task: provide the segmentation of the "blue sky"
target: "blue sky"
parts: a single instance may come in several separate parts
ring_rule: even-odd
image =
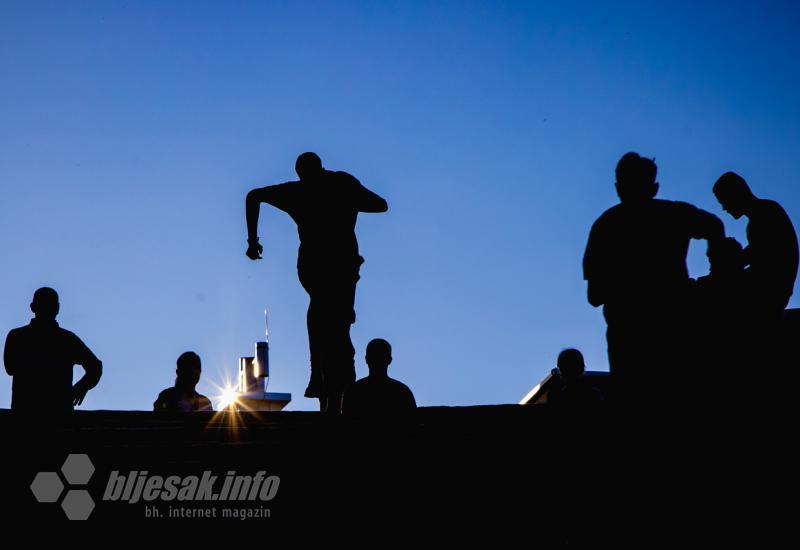
[[[293,160],[301,151],[316,150],[328,168],[348,171],[390,202],[387,215],[361,215],[357,229],[365,262],[357,296],[358,322],[353,328],[358,374],[364,376],[363,349],[371,337],[384,337],[394,345],[393,376],[408,383],[424,406],[515,402],[549,371],[562,347],[582,348],[592,369],[607,370],[603,315],[586,303],[580,260],[593,219],[615,202],[613,169],[618,158],[629,149],[657,158],[663,198],[687,200],[722,216],[731,234],[744,240],[744,222],[725,217],[709,191],[714,179],[727,169],[740,172],[760,195],[781,201],[795,222],[800,222],[800,189],[797,184],[800,109],[799,8],[793,2],[346,2],[0,1],[0,333],[28,322],[30,297],[38,286],[51,285],[62,294],[61,324],[79,334],[104,362],[105,377],[82,405],[89,409],[149,409],[158,392],[172,383],[175,359],[182,351],[197,350],[205,363],[200,392],[215,394],[210,382],[234,376],[237,357],[251,353],[263,330],[262,310],[271,310],[272,390],[294,393],[293,409],[314,409],[315,403],[301,397],[309,374],[305,314],[307,299],[295,276],[297,232],[286,214],[263,210],[260,232],[266,259],[255,263],[245,257],[244,195],[250,188],[294,179]],[[693,275],[707,271],[702,245],[689,255]],[[10,377],[1,377],[0,407],[10,403]]]

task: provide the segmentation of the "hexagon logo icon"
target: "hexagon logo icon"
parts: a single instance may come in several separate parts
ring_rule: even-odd
[[[87,485],[94,471],[94,467],[87,454],[70,454],[65,461],[61,470],[65,478],[70,485]]]
[[[95,469],[87,454],[69,454],[63,464],[61,470],[62,478],[58,472],[38,472],[32,482],[30,488],[37,501],[41,503],[56,503],[64,492],[65,484],[68,489],[61,503],[61,507],[69,520],[87,520],[96,505],[86,489],[73,488],[88,485]]]
[[[63,492],[64,486],[57,472],[39,472],[35,477],[30,487],[37,501],[41,503],[52,503],[56,502]]]
[[[95,505],[93,500],[87,490],[81,490],[73,489],[68,491],[61,506],[69,520],[87,520],[93,510]]]

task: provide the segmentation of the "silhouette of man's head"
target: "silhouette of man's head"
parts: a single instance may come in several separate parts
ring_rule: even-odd
[[[658,193],[659,185],[656,180],[657,172],[657,167],[654,160],[641,157],[638,153],[630,152],[622,156],[616,167],[616,189],[621,202],[626,203],[644,202],[653,199]]]
[[[323,171],[323,169],[320,157],[316,154],[312,152],[306,152],[297,157],[295,168],[300,180],[312,180],[319,176]]]
[[[710,270],[712,275],[717,276],[723,276],[740,273],[745,269],[746,264],[743,252],[743,247],[735,238],[728,237],[713,247],[709,247],[707,255],[710,263]]]
[[[384,375],[388,372],[388,367],[392,361],[392,351],[391,346],[386,340],[378,338],[370,341],[366,349],[366,362],[369,368],[370,374]]]
[[[32,302],[29,307],[37,319],[54,320],[60,311],[59,297],[57,293],[54,289],[47,287],[42,287],[35,291]]]
[[[557,361],[557,365],[561,379],[565,382],[573,381],[581,377],[585,370],[585,365],[582,353],[576,349],[564,349],[559,355]]]
[[[713,192],[723,209],[736,219],[738,219],[747,212],[749,204],[753,201],[754,196],[750,188],[744,179],[734,172],[725,172],[716,182],[713,187]]]
[[[177,360],[177,364],[176,375],[177,373],[176,385],[186,386],[194,388],[199,381],[201,374],[201,358],[194,352],[189,351],[181,354]]]

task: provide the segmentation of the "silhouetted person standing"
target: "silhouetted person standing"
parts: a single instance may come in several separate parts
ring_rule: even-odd
[[[626,153],[616,166],[616,189],[621,203],[606,211],[593,225],[583,260],[584,276],[588,283],[588,300],[594,307],[603,306],[608,327],[607,334],[610,367],[616,388],[623,399],[635,398],[645,400],[659,390],[657,374],[661,369],[686,367],[686,335],[681,331],[687,320],[683,318],[689,278],[686,260],[690,239],[707,239],[711,247],[724,238],[724,226],[717,217],[686,203],[655,199],[659,186],[656,180],[657,168],[654,162],[635,153]]]
[[[557,364],[561,385],[548,396],[548,404],[570,408],[577,408],[599,404],[604,400],[600,391],[592,386],[584,375],[585,371],[585,362],[582,353],[575,349],[565,349],[558,355]]]
[[[201,359],[195,352],[184,352],[177,360],[176,379],[173,387],[162,390],[154,404],[154,411],[179,412],[214,411],[209,399],[196,391],[196,386],[199,382],[201,374]]]
[[[72,411],[73,407],[82,403],[88,391],[96,386],[102,374],[102,363],[82,341],[73,333],[60,327],[56,320],[60,307],[58,293],[51,288],[43,287],[35,291],[30,308],[35,316],[28,325],[11,330],[7,335],[4,353],[4,362],[7,373],[13,377],[12,388],[12,410],[34,412]],[[73,386],[73,365],[81,365],[86,374]]]
[[[392,361],[392,352],[390,344],[384,339],[374,339],[368,343],[365,359],[369,369],[369,375],[356,382],[346,391],[343,402],[343,413],[349,416],[359,418],[372,418],[401,417],[416,410],[416,402],[412,391],[404,384],[388,376],[388,368]]]
[[[365,187],[350,174],[325,170],[316,153],[306,152],[297,157],[296,170],[300,180],[252,190],[246,197],[246,210],[248,237],[247,256],[254,260],[261,259],[262,246],[258,242],[257,231],[260,203],[266,203],[286,212],[297,224],[300,242],[297,266],[299,279],[310,298],[307,320],[311,365],[311,378],[304,396],[320,398],[321,409],[335,414],[340,411],[343,391],[355,381],[354,350],[350,337],[350,327],[355,321],[354,301],[360,266],[365,260],[360,256],[355,231],[358,212],[386,212],[388,208],[385,200]]]
[[[743,178],[732,172],[727,172],[718,179],[713,188],[714,193],[724,210],[737,220],[745,215],[748,219],[747,232],[748,245],[744,250],[747,283],[754,299],[754,304],[757,309],[770,316],[779,317],[792,296],[794,285],[798,270],[798,242],[794,226],[784,209],[775,201],[759,198],[755,196]]]

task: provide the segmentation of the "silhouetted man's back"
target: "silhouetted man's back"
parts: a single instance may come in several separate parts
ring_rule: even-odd
[[[632,391],[653,392],[656,371],[666,367],[675,367],[687,361],[683,354],[684,341],[680,329],[686,320],[681,318],[689,282],[686,257],[691,238],[709,240],[710,246],[724,237],[724,229],[720,220],[711,214],[686,203],[654,199],[658,189],[655,163],[634,153],[627,153],[617,164],[617,189],[621,202],[604,213],[592,227],[584,258],[584,277],[588,283],[588,299],[593,306],[603,305],[608,327],[609,366],[623,395]]]
[[[306,397],[320,397],[321,409],[339,413],[343,391],[355,381],[354,352],[349,333],[351,324],[355,322],[354,301],[360,266],[364,261],[359,252],[355,231],[358,212],[385,212],[388,208],[385,200],[367,189],[355,178],[347,173],[324,170],[317,154],[305,153],[298,157],[296,167],[300,180],[252,190],[247,196],[248,257],[259,260],[262,249],[256,236],[260,202],[267,203],[288,213],[297,224],[300,243],[297,266],[299,279],[310,298],[307,320],[311,361],[311,378],[305,393]]]
[[[747,265],[746,276],[754,307],[775,318],[779,318],[793,293],[794,284],[798,271],[798,240],[793,224],[784,209],[775,201],[756,197],[742,177],[732,172],[727,172],[718,179],[713,188],[714,193],[724,209],[736,219],[744,215],[748,218],[747,232],[748,244],[744,252]]]
[[[31,308],[37,316],[28,325],[9,331],[5,345],[4,360],[7,373],[13,377],[12,392],[12,409],[30,411],[71,411],[74,405],[81,403],[87,391],[96,385],[102,373],[102,364],[86,345],[73,333],[60,327],[55,319],[58,312],[58,295],[51,288],[43,288],[36,291]],[[86,375],[73,386],[73,367],[77,364],[86,369]]]
[[[412,391],[403,383],[388,377],[388,367],[391,362],[391,346],[384,339],[374,339],[368,345],[366,359],[370,372],[369,376],[358,381],[347,390],[343,402],[343,412],[348,416],[360,418],[372,418],[401,417],[410,413],[416,409],[416,402]]]
[[[671,299],[685,290],[689,280],[686,261],[690,240],[694,238],[707,238],[711,215],[687,203],[653,199],[639,204],[619,204],[606,211],[595,223],[592,229],[584,258],[584,277],[602,286],[603,298],[606,314],[614,315],[615,309],[636,308]]]

